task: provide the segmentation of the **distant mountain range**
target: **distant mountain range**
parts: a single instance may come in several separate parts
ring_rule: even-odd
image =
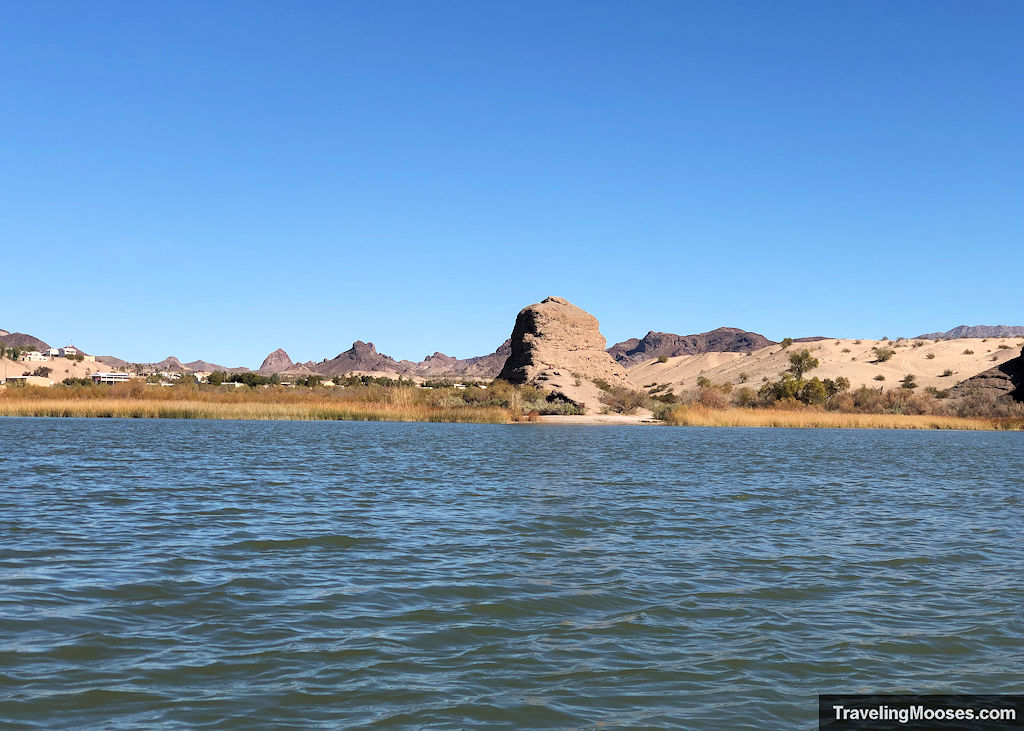
[[[948,331],[932,333],[917,336],[917,339],[928,339],[932,340],[966,338],[995,338],[1024,337],[1024,326],[1006,326],[1002,325],[992,326],[971,326],[961,325]]]
[[[418,362],[399,360],[378,352],[372,342],[357,341],[348,349],[331,358],[317,362],[293,362],[282,348],[268,355],[258,370],[262,374],[317,374],[328,377],[359,371],[389,372],[408,376],[493,378],[500,372],[511,351],[511,340],[506,340],[493,353],[464,359],[460,359],[437,352]],[[687,335],[651,331],[641,338],[632,338],[610,346],[606,351],[625,368],[661,357],[671,357],[716,352],[749,352],[775,344],[775,342],[758,333],[730,327],[721,327],[709,332]],[[920,335],[919,339],[1024,337],[1024,326],[968,326],[962,325],[945,332]],[[228,373],[249,372],[247,367],[227,367],[201,360],[183,363],[173,355],[161,361],[141,364],[144,371],[187,372],[224,371]],[[8,346],[45,350],[50,347],[46,342],[31,335],[0,329],[0,342]],[[132,363],[113,356],[97,356],[97,361],[113,367],[127,367]],[[824,339],[820,336],[795,339],[798,343]]]
[[[735,328],[721,327],[709,332],[684,336],[668,333],[650,331],[641,339],[634,338],[616,344],[608,348],[607,352],[617,361],[625,367],[638,364],[661,356],[670,357],[711,352],[745,352],[759,349],[775,343],[760,334]]]
[[[283,349],[278,349],[266,357],[258,372],[266,375],[277,373],[314,373],[330,377],[357,371],[386,371],[402,375],[427,377],[432,376],[467,376],[492,379],[500,370],[511,351],[510,340],[506,340],[494,353],[465,359],[459,359],[436,352],[418,363],[406,360],[399,361],[378,352],[373,344],[357,340],[351,348],[330,359],[326,359],[318,363],[293,363]]]

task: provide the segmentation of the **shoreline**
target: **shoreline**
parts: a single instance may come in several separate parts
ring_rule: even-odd
[[[0,400],[0,418],[84,418],[261,421],[366,421],[408,423],[468,423],[547,426],[620,426],[734,428],[787,428],[982,431],[1024,431],[1024,419],[993,419],[915,415],[739,409],[709,410],[693,410],[664,422],[640,415],[602,414],[574,416],[552,415],[515,421],[505,409],[441,409],[429,411],[396,410],[372,404],[340,405],[333,408],[276,404],[214,404],[199,402],[138,401],[113,403],[105,398],[85,401],[53,401],[13,402]]]

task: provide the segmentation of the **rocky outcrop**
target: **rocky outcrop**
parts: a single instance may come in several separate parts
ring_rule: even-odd
[[[973,394],[980,394],[994,399],[1024,401],[1024,349],[1021,355],[980,373],[957,384],[950,392],[950,398],[964,397]]]
[[[356,341],[349,350],[339,353],[335,358],[318,363],[313,369],[317,373],[327,376],[343,375],[355,371],[370,371],[403,374],[408,371],[408,367],[399,363],[389,356],[378,353],[373,343],[366,343],[362,341]]]
[[[1024,336],[1024,326],[1007,326],[1003,325],[991,326],[971,326],[961,325],[948,331],[931,333],[917,336],[917,339],[929,339],[933,340],[965,338],[1007,338]]]
[[[554,396],[582,405],[590,411],[600,411],[600,390],[593,382],[602,381],[612,386],[632,388],[624,369],[605,351],[606,341],[599,331],[599,323],[595,317],[561,297],[549,297],[540,303],[527,306],[518,315],[511,338],[510,354],[497,378],[517,384],[531,384],[550,390]]]
[[[260,367],[257,372],[263,375],[271,375],[286,372],[292,369],[294,365],[287,353],[283,349],[279,348],[267,356]]]
[[[641,339],[633,338],[610,347],[607,352],[618,362],[627,368],[662,356],[669,357],[698,354],[710,352],[748,352],[775,344],[761,334],[736,328],[721,327],[709,332],[682,336],[676,334],[650,331]]]

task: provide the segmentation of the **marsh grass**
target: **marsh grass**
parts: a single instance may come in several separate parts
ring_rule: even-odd
[[[955,430],[1024,430],[1024,419],[970,418],[947,416],[896,414],[843,413],[808,409],[800,410],[738,408],[714,409],[691,405],[678,407],[664,414],[665,424],[680,426],[747,427],[900,429]]]
[[[433,392],[423,394],[407,389],[368,389],[356,394],[325,394],[323,390],[270,389],[265,390],[233,389],[229,391],[180,388],[138,388],[126,383],[126,387],[38,388],[17,388],[0,392],[0,415],[7,416],[267,420],[328,420],[503,423],[513,420],[509,408],[490,405],[469,405],[463,402],[451,402]]]

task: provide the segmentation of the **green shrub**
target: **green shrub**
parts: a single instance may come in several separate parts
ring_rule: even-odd
[[[953,375],[953,371],[950,369],[946,369],[941,375],[940,377],[949,377]]]
[[[878,347],[873,348],[876,358],[876,362],[881,363],[890,360],[895,355],[895,351],[892,348]]]
[[[880,374],[874,376],[874,380],[879,381],[885,381],[886,379],[884,375]]]
[[[970,349],[965,349],[962,353],[966,355],[970,355],[974,354],[974,351]]]
[[[911,374],[907,374],[902,380],[900,386],[905,389],[912,390],[918,387],[915,376]]]
[[[926,355],[926,359],[933,359],[936,357],[934,353],[929,353]]]
[[[659,355],[657,359],[658,364],[659,363],[664,363],[668,362],[668,356],[664,355]]]

